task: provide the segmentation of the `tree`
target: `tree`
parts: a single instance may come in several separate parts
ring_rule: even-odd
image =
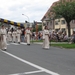
[[[52,10],[53,8],[52,12],[56,13],[54,14],[57,15],[62,16],[66,21],[67,22],[68,32],[68,36],[70,36],[70,24],[71,20],[74,20],[75,18],[75,1],[71,1],[73,2],[63,2],[65,3],[59,2],[57,5],[53,6]]]
[[[42,25],[38,25],[38,31],[42,31]],[[34,28],[33,26],[33,32],[37,31],[36,30],[35,26]]]
[[[42,31],[42,25],[38,25],[38,31]]]
[[[0,27],[3,23],[4,22],[0,22]]]
[[[35,32],[36,30],[37,29],[33,28],[32,32]]]
[[[36,26],[37,22],[35,20],[32,25],[33,31],[34,33],[36,30]]]

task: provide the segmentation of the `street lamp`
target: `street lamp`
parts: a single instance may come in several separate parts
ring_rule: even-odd
[[[30,21],[28,16],[24,14],[21,14],[27,17],[29,23],[29,21]]]
[[[30,25],[30,21],[28,16],[24,14],[21,14],[26,17],[27,17],[28,21],[29,22],[25,21],[29,27]]]

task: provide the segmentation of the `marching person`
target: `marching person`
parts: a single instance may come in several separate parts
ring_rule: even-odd
[[[25,28],[22,28],[21,31],[22,32],[21,35],[21,42],[25,42]]]
[[[49,49],[49,31],[47,26],[46,25],[43,31],[43,48],[45,49]]]
[[[16,30],[13,30],[12,34],[13,42],[16,43],[17,34]]]
[[[17,41],[20,45],[21,39],[21,33],[22,33],[20,28],[18,28],[17,33]]]
[[[2,50],[6,51],[7,49],[7,41],[6,40],[7,36],[7,32],[4,25],[2,25],[1,32],[2,45]]]
[[[8,41],[11,42],[12,42],[12,33],[10,29],[8,32]]]
[[[30,40],[31,32],[29,27],[27,27],[25,36],[27,41],[27,45],[30,45]]]

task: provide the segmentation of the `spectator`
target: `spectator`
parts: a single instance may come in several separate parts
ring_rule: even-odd
[[[25,42],[25,29],[23,28],[20,30],[22,31],[21,36],[21,42]]]

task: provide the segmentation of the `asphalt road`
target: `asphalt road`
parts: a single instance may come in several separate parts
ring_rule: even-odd
[[[32,44],[29,46],[28,47],[25,43],[19,44],[21,45],[17,44],[12,44],[14,43],[10,44],[9,42],[7,51],[4,51],[0,50],[0,75],[75,75],[75,50],[67,49],[63,49],[54,47],[50,47],[50,49],[48,50],[42,49],[42,45],[36,44]]]

